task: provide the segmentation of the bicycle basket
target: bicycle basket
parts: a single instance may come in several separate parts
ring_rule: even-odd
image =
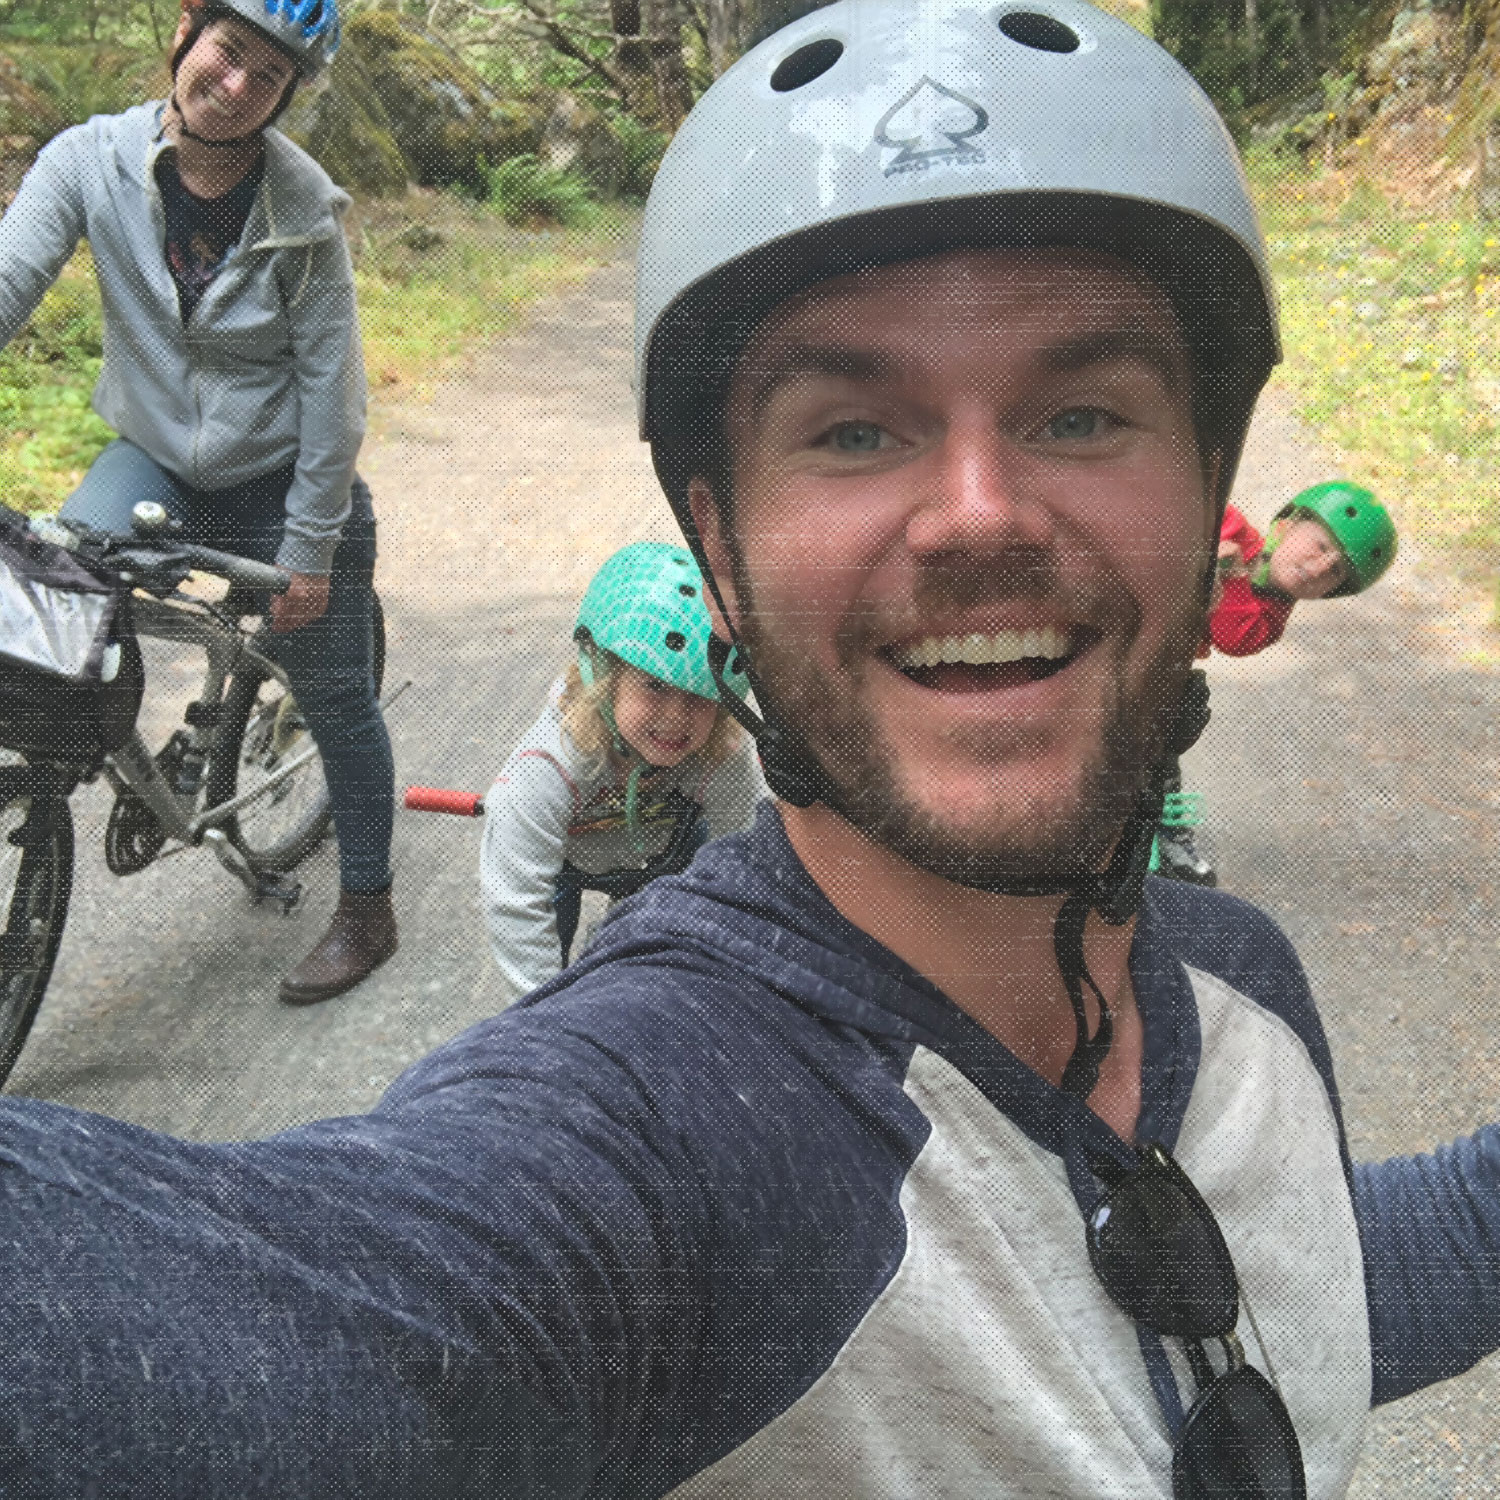
[[[70,551],[32,535],[23,516],[0,505],[0,746],[34,758],[90,765],[125,742],[134,726],[144,690],[144,667],[131,623],[128,592]]]

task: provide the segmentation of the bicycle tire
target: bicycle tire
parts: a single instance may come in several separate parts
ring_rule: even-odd
[[[6,913],[4,931],[0,935],[0,1085],[7,1079],[24,1047],[47,988],[60,945],[70,903],[74,856],[74,832],[70,804],[52,785],[46,772],[28,767],[0,767],[0,900]]]
[[[205,784],[205,805],[211,808],[232,799],[240,790],[246,772],[271,774],[279,763],[312,742],[291,695],[265,670],[246,664],[232,673],[223,698],[218,730]],[[254,870],[284,872],[295,868],[324,840],[331,826],[332,814],[320,756],[315,755],[305,768],[281,784],[288,790],[272,795],[221,824],[227,836]],[[383,606],[372,590],[372,666],[377,696],[383,683],[386,645]],[[279,810],[290,814],[282,817],[266,816]]]

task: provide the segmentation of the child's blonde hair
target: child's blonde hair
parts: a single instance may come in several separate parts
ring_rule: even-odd
[[[604,709],[611,704],[621,671],[638,671],[611,653],[601,651],[596,653],[597,667],[592,684],[585,684],[576,658],[568,666],[559,705],[565,730],[582,754],[604,758],[614,744],[614,733]],[[698,754],[711,765],[717,765],[727,758],[740,743],[741,727],[727,710],[720,706],[709,738]]]

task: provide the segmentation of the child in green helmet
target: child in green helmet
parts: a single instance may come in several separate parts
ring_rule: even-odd
[[[581,605],[574,634],[578,655],[552,689],[547,709],[512,753],[485,800],[486,822],[480,870],[483,905],[494,955],[514,997],[531,991],[567,965],[585,888],[623,898],[659,875],[682,869],[705,840],[748,827],[756,804],[767,794],[752,741],[723,706],[706,656],[711,627],[700,572],[685,547],[639,542],[614,554],[595,575]],[[733,660],[724,673],[726,686],[743,697],[748,688]]]
[[[1396,556],[1397,536],[1390,515],[1368,490],[1342,482],[1329,482],[1304,490],[1278,512],[1264,541],[1235,507],[1226,507],[1219,550],[1221,594],[1209,616],[1209,645],[1228,655],[1252,655],[1279,641],[1296,602],[1359,593],[1381,578]]]
[[[1359,593],[1377,581],[1390,566],[1397,552],[1397,533],[1390,515],[1368,490],[1341,481],[1319,484],[1301,492],[1278,512],[1264,540],[1237,508],[1226,506],[1219,548],[1219,580],[1201,656],[1213,649],[1235,657],[1256,654],[1279,641],[1296,603]],[[1157,863],[1162,873],[1200,884],[1215,885],[1216,873],[1195,847],[1192,830],[1199,819],[1199,796],[1182,792],[1180,774],[1170,784],[1157,844]]]

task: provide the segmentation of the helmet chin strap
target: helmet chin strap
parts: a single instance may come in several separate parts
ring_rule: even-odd
[[[1077,1041],[1061,1080],[1062,1089],[1086,1100],[1093,1091],[1113,1039],[1113,1017],[1107,1001],[1086,967],[1084,937],[1089,913],[1096,912],[1108,925],[1123,926],[1138,913],[1164,801],[1169,764],[1197,742],[1209,720],[1209,687],[1203,670],[1190,671],[1163,758],[1151,771],[1104,871],[1086,876],[1041,875],[1030,880],[956,882],[991,894],[1028,897],[1066,893],[1053,927],[1054,952],[1074,1016]],[[821,800],[833,802],[826,774],[802,738],[772,715],[757,716],[726,686],[723,675],[732,652],[737,652],[759,703],[765,703],[753,664],[739,645],[713,635],[708,646],[709,665],[724,706],[755,739],[767,784],[778,798],[800,808]],[[1086,987],[1100,1011],[1098,1025],[1090,1035],[1084,997]]]
[[[263,138],[263,127],[243,136],[222,140],[206,138],[191,130],[180,107],[174,90],[169,101],[169,108],[177,117],[179,135],[199,145],[214,149],[233,150],[257,142]]]

